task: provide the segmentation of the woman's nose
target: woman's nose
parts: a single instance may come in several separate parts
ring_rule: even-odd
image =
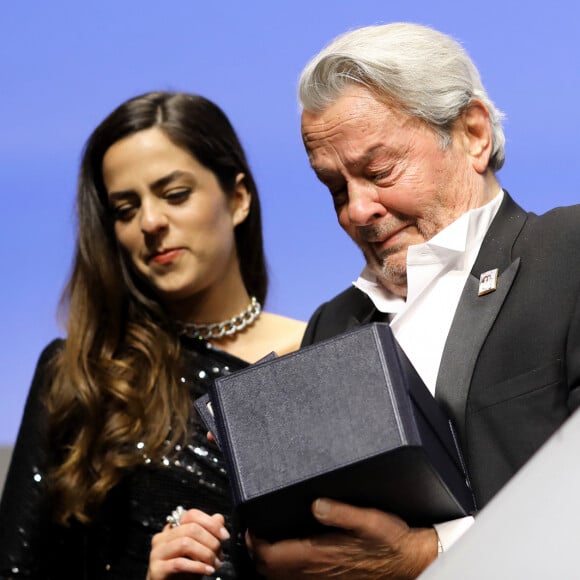
[[[154,234],[165,228],[168,224],[167,216],[162,207],[157,202],[151,202],[142,205],[141,212],[141,219],[140,224],[142,232],[146,234]]]

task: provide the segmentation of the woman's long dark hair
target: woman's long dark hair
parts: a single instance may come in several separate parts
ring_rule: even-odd
[[[77,194],[78,233],[72,272],[61,302],[67,318],[67,339],[55,362],[55,372],[47,398],[50,433],[56,451],[51,479],[56,519],[64,524],[74,517],[83,522],[89,521],[111,487],[119,481],[123,469],[140,463],[142,459],[135,452],[134,443],[143,441],[148,457],[161,456],[168,434],[175,442],[187,433],[190,410],[189,394],[179,387],[176,377],[180,364],[180,346],[153,291],[135,274],[119,250],[114,233],[114,219],[108,204],[102,171],[103,156],[114,143],[141,130],[158,127],[177,145],[187,150],[202,164],[214,173],[226,195],[233,193],[237,176],[242,173],[251,198],[249,214],[235,229],[236,246],[241,274],[248,293],[264,303],[267,290],[267,272],[263,246],[260,205],[257,188],[238,137],[225,114],[212,102],[200,96],[182,93],[152,92],[128,100],[111,113],[95,130],[86,143],[81,165]]]

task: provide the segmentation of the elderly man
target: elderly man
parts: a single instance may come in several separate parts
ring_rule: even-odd
[[[580,404],[580,261],[580,206],[556,209],[540,217],[522,210],[500,185],[495,174],[504,163],[504,139],[500,114],[486,93],[475,66],[457,42],[433,29],[413,24],[393,24],[359,29],[337,38],[308,64],[300,80],[303,140],[314,172],[331,193],[340,225],[363,252],[366,265],[355,285],[320,307],[310,320],[303,344],[324,340],[358,324],[387,319],[396,337],[431,392],[455,422],[479,509],[483,507]],[[434,528],[413,529],[395,515],[321,499],[313,503],[314,516],[332,529],[320,536],[271,543],[248,538],[260,571],[269,578],[415,578],[468,527],[470,519],[439,523]]]

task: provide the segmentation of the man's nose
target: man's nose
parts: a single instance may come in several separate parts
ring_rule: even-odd
[[[379,218],[387,214],[387,210],[382,204],[375,188],[367,186],[353,184],[351,187],[349,184],[347,213],[350,222],[354,225],[359,226],[371,225]]]

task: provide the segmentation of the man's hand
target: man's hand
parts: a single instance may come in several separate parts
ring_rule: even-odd
[[[301,578],[338,578],[362,580],[390,578],[405,579],[416,578],[437,556],[437,538],[435,530],[431,528],[412,529],[400,518],[376,509],[360,508],[327,499],[318,499],[312,505],[314,515],[323,525],[341,528],[315,537],[286,540],[270,543],[247,534],[249,550],[255,560],[258,571],[270,580],[297,580]]]

